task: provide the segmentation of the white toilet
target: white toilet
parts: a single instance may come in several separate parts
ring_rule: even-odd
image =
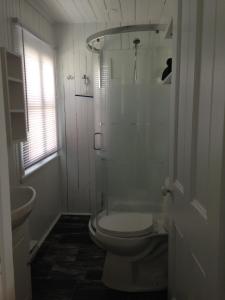
[[[102,279],[105,285],[113,289],[124,291],[134,292],[158,290],[167,288],[168,235],[164,228],[153,221],[153,215],[146,213],[136,213],[130,212],[124,213],[113,213],[108,215],[104,212],[89,220],[89,229],[91,237],[96,244],[107,251]]]

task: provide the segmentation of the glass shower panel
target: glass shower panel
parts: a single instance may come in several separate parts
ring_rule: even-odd
[[[169,87],[161,84],[160,77],[165,65],[166,60],[170,55],[170,48],[163,41],[160,35],[155,32],[136,32],[105,37],[104,44],[99,60],[99,73],[100,78],[96,93],[98,98],[96,102],[96,130],[101,131],[101,150],[96,152],[97,169],[101,174],[101,187],[97,187],[99,197],[98,206],[109,214],[117,211],[138,211],[142,212],[161,211],[161,186],[168,172],[168,133],[169,121],[168,117],[169,109]],[[136,39],[140,40],[136,50],[136,68],[135,65],[135,46],[132,42]]]

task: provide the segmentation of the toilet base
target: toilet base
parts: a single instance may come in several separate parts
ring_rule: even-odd
[[[104,284],[108,287],[112,289],[129,292],[137,292],[152,291],[163,290],[167,288],[167,256],[168,254],[166,250],[165,253],[161,253],[161,255],[157,257],[152,258],[147,256],[146,257],[136,261],[132,261],[131,259],[125,257],[121,257],[110,253],[110,252],[107,253],[105,261],[102,280]]]

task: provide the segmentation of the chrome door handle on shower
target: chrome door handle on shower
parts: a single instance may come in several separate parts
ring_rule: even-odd
[[[102,149],[101,145],[100,147],[96,147],[96,136],[99,135],[101,136],[103,134],[100,132],[95,132],[93,136],[93,149],[96,150],[102,150]]]

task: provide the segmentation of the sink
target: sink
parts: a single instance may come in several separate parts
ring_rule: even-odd
[[[30,186],[17,186],[19,187],[15,187],[11,188],[11,208],[12,228],[14,229],[24,223],[30,214],[34,206],[36,194],[36,192],[34,188]]]

